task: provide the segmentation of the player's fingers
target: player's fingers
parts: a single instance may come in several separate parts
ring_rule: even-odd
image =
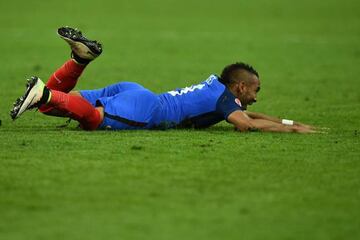
[[[309,129],[305,132],[308,133],[319,133],[319,131],[310,129]]]
[[[311,129],[317,131],[321,133],[327,133],[330,129],[331,128],[323,127],[317,127],[313,129]]]
[[[308,125],[306,125],[307,128],[313,130],[317,130],[326,131],[330,129],[327,127],[323,127]]]
[[[326,133],[326,132],[315,130],[310,130],[306,131],[306,133],[317,134],[322,134]]]
[[[299,126],[295,126],[294,128],[296,132],[301,133],[312,133],[315,131],[301,125],[297,125]]]
[[[300,123],[299,122],[298,126],[308,129],[316,129],[316,127],[311,125]]]
[[[308,125],[307,126],[308,128],[314,130],[318,129],[317,128],[316,126]]]
[[[317,129],[313,130],[312,129],[313,133],[323,134],[327,134],[328,132],[328,130],[324,129],[317,128]]]
[[[315,134],[322,133],[327,133],[324,131],[316,129],[312,129],[305,127],[301,127],[297,130],[301,133],[307,133],[305,134],[309,133],[313,133]]]

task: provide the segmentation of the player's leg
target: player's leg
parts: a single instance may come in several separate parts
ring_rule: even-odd
[[[70,92],[75,86],[80,76],[84,69],[85,69],[86,65],[79,64],[74,61],[74,59],[70,59],[62,66],[58,70],[53,73],[47,82],[46,85],[49,89],[54,90],[60,91],[66,93]],[[65,117],[65,116],[62,112],[58,110],[53,107],[45,105],[41,107],[40,106],[39,111],[47,115]]]
[[[105,87],[100,89],[91,90],[71,91],[70,94],[84,97],[86,99],[92,104],[95,106],[96,104],[97,99],[105,97],[109,97],[114,96],[120,93],[127,92],[125,91],[140,90],[144,90],[145,88],[139,84],[132,82],[120,82]]]
[[[46,86],[50,89],[56,90],[64,92],[69,92],[73,89],[76,84],[78,79],[88,63],[89,63],[96,58],[102,53],[102,45],[96,41],[87,39],[79,30],[68,27],[62,27],[58,29],[58,35],[68,43],[71,49],[72,59],[68,60],[63,66],[53,73],[46,84]]]
[[[74,59],[71,59],[67,61],[51,75],[46,84],[46,86],[50,89],[59,91],[67,93],[71,91],[75,86],[76,85],[78,80],[86,66],[86,65],[81,64],[77,63]]]
[[[103,117],[102,112],[102,108],[96,108],[90,104],[87,100],[82,97],[78,96],[74,96],[60,91],[48,89],[45,85],[40,79],[36,77],[32,77],[28,82],[26,91],[24,95],[16,100],[13,108],[10,113],[13,120],[19,117],[24,111],[42,106],[46,106],[53,107],[64,113],[66,116],[78,121],[83,129],[88,130],[96,130],[102,121]]]
[[[90,40],[83,36],[81,32],[75,29],[68,27],[63,27],[58,29],[58,35],[66,41],[70,45],[72,53],[72,59],[69,60],[62,66],[53,73],[45,85],[50,89],[55,90],[67,93],[71,91],[75,86],[77,82],[83,71],[89,62],[93,60],[97,57],[102,53],[102,48],[101,44],[96,41]],[[39,110],[45,114],[59,116],[63,115],[62,114],[50,107],[43,106]]]
[[[148,129],[153,126],[152,122],[154,115],[155,110],[160,107],[160,102],[158,96],[147,89],[144,88],[142,89],[133,90],[122,92],[113,96],[101,98],[97,100],[97,106],[103,106],[103,121],[99,128],[109,128],[114,130],[131,129]]]
[[[50,106],[64,113],[67,113],[66,116],[79,122],[81,127],[85,130],[96,130],[102,121],[102,109],[98,108],[98,109],[91,105],[87,100],[82,97],[78,96],[74,96],[69,94],[54,90],[48,90],[51,91],[51,96],[46,106]]]

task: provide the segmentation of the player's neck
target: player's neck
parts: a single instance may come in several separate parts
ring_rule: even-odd
[[[237,97],[237,92],[235,88],[236,87],[227,87],[230,92],[236,97]]]

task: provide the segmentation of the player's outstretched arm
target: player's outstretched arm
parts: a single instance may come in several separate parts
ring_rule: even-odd
[[[280,119],[276,117],[271,116],[261,113],[246,111],[245,112],[250,118],[255,119],[263,119],[267,120],[281,124],[282,124],[283,119]],[[306,124],[297,121],[293,121],[293,125],[310,129],[315,130],[316,130],[316,127]]]
[[[272,132],[286,132],[309,133],[313,133],[317,131],[303,126],[295,125],[286,125],[282,124],[280,118],[278,123],[275,118],[270,117],[270,119],[262,118],[254,118],[250,117],[247,113],[240,111],[235,111],[229,115],[227,120],[235,126],[237,130],[242,131],[254,131],[259,130],[257,131]],[[263,115],[267,117],[269,116]]]

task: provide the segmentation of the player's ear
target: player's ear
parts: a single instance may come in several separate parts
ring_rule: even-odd
[[[244,81],[240,81],[238,85],[238,89],[240,93],[244,92],[246,87],[246,85]]]

